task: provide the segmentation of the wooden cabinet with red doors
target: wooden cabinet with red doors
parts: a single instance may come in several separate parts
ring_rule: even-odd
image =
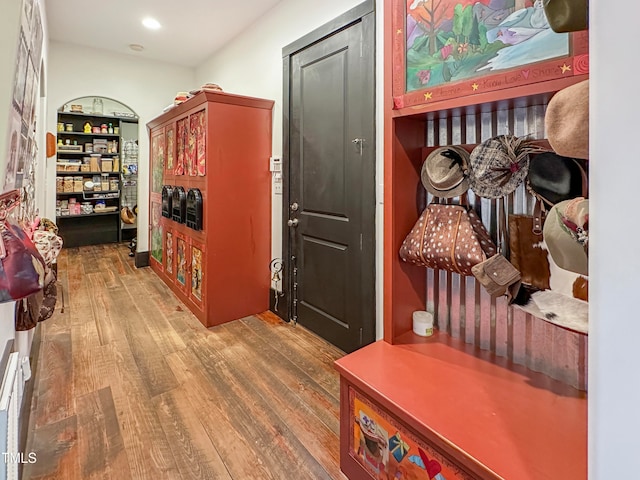
[[[384,4],[385,34],[384,100],[385,110],[384,141],[384,338],[336,361],[341,376],[340,467],[350,480],[378,479],[472,480],[584,480],[587,476],[586,338],[509,307],[504,299],[491,299],[471,277],[409,265],[400,259],[398,250],[428,201],[419,177],[426,147],[461,145],[472,148],[480,138],[497,135],[509,127],[517,135],[534,134],[534,138],[544,140],[544,131],[540,129],[547,101],[558,90],[588,78],[587,31],[553,38],[557,54],[549,54],[545,43],[552,37],[541,15],[541,2],[502,2],[498,16],[489,13],[500,2],[386,0]],[[438,328],[431,337],[421,337],[412,332],[412,311],[427,310],[434,314]],[[517,51],[533,54],[532,61],[501,69],[497,66],[518,59]],[[526,34],[532,39],[498,45],[486,41]],[[527,29],[500,27],[502,20],[534,23]],[[495,221],[496,204],[489,203],[481,216]],[[552,344],[548,352],[539,346]]]
[[[273,101],[219,92],[202,92],[149,122],[147,126],[149,131],[151,155],[151,204],[156,214],[150,217],[151,241],[151,267],[199,319],[206,326],[212,326],[268,310],[270,282],[268,268],[271,252],[271,175],[269,171],[269,160],[271,153]],[[173,193],[169,212],[162,216],[162,186],[168,186]]]

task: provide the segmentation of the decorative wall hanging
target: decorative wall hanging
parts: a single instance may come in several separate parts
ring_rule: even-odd
[[[442,102],[455,102],[455,107],[558,90],[557,86],[533,85],[554,80],[568,79],[588,73],[588,32],[557,33],[552,30],[546,18],[541,0],[524,0],[508,3],[489,0],[393,0],[392,15],[393,44],[392,49],[393,76],[392,81],[394,108],[399,109],[419,105],[427,105]],[[514,87],[533,86],[527,93]],[[490,92],[496,93],[491,98],[478,96]],[[449,107],[440,103],[438,109]]]

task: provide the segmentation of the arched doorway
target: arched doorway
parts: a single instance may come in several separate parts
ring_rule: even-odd
[[[66,246],[70,247],[127,241],[133,252],[137,235],[138,175],[138,115],[126,105],[116,100],[100,96],[86,96],[69,100],[57,110],[56,193],[56,219]]]

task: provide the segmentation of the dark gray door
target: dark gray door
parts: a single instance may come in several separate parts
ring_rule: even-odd
[[[348,26],[290,55],[289,114],[289,171],[288,212],[285,220],[288,224],[288,239],[291,317],[348,353],[375,340],[375,264],[374,251],[375,215],[374,13],[369,13]]]

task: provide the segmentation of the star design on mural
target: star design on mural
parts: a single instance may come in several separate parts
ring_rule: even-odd
[[[432,92],[426,92],[424,95],[425,100],[429,100],[432,99]]]
[[[477,91],[479,87],[479,85],[478,84],[474,82],[471,86],[473,91]]]
[[[563,74],[567,72],[567,71],[571,71],[571,66],[570,66],[565,63],[560,67],[562,71]]]
[[[397,32],[397,34],[402,34],[402,29],[398,29]]]

